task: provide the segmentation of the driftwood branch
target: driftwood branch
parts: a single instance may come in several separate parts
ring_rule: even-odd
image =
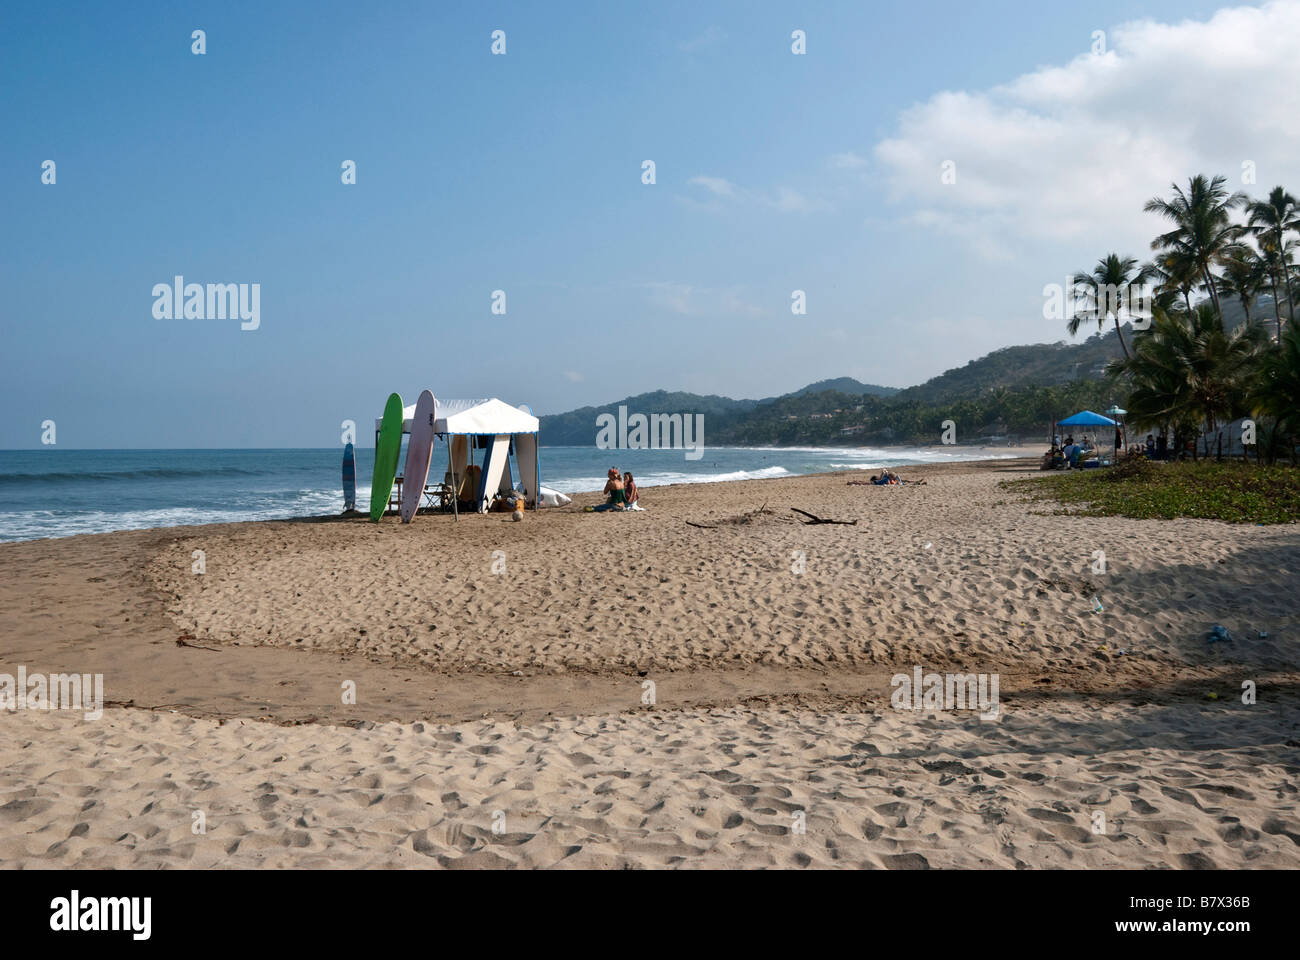
[[[822,518],[808,512],[792,507],[790,510],[810,519],[804,521],[804,525],[819,525],[823,524],[846,525],[856,525],[858,521],[856,519],[851,521]]]
[[[213,652],[221,652],[216,648],[202,645],[190,642],[194,637],[188,634],[180,637],[176,640],[176,646],[205,650]]]
[[[733,525],[743,525],[748,524],[767,513],[766,503],[757,510],[737,516],[721,520],[715,523],[707,524],[702,524],[689,521],[684,521],[687,525],[701,529],[716,529],[722,526]]]

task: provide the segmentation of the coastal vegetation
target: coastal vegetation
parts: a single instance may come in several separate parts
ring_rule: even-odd
[[[1174,463],[1155,463],[1133,458],[1111,469],[1071,471],[1044,477],[1004,481],[1002,487],[1022,495],[1026,500],[1053,501],[1063,505],[1054,512],[1079,516],[1120,516],[1142,519],[1202,518],[1237,523],[1272,524],[1300,522],[1300,471],[1284,466],[1254,466],[1243,469],[1240,464],[1210,461]]]
[[[1170,228],[1150,243],[1156,257],[1147,265],[1111,252],[1092,271],[1075,277],[1085,308],[1068,323],[1072,333],[1085,318],[1120,320],[1135,285],[1156,279],[1147,322],[1133,332],[1132,347],[1107,365],[1107,380],[1126,398],[1127,426],[1139,433],[1153,430],[1170,438],[1172,450],[1221,459],[1224,443],[1253,448],[1256,460],[1273,464],[1284,458],[1294,463],[1296,434],[1300,433],[1300,337],[1294,324],[1295,238],[1300,232],[1300,210],[1294,197],[1279,185],[1263,201],[1227,191],[1225,177],[1196,175],[1184,187],[1174,184],[1168,197],[1150,199],[1143,208],[1162,217]],[[1272,324],[1251,309],[1266,288],[1272,304]],[[1242,309],[1239,322],[1230,322],[1224,299],[1235,299]]]
[[[1126,410],[1130,436],[1164,433],[1174,451],[1217,459],[1224,448],[1240,444],[1243,419],[1250,419],[1252,457],[1266,463],[1293,462],[1300,425],[1300,346],[1294,322],[1294,294],[1300,284],[1300,204],[1280,185],[1259,200],[1227,191],[1224,177],[1195,176],[1144,205],[1169,227],[1152,241],[1150,260],[1111,251],[1072,276],[1074,304],[1065,328],[1072,337],[1096,324],[1096,332],[1083,341],[1006,347],[900,391],[843,378],[822,381],[782,396],[753,401],[661,391],[541,419],[546,444],[591,445],[597,416],[625,406],[630,410],[704,414],[707,444],[843,446],[939,443],[944,421],[955,423],[957,443],[994,443],[1012,439],[1046,443],[1056,419],[1087,408],[1101,413],[1115,404]],[[1127,309],[1140,298],[1144,308],[1138,317]]]
[[[1062,512],[1142,518],[1188,517],[1263,524],[1300,522],[1300,471],[1295,470],[1300,429],[1300,330],[1295,323],[1293,293],[1300,278],[1293,258],[1300,229],[1300,210],[1294,197],[1279,185],[1263,201],[1227,191],[1224,177],[1197,175],[1184,188],[1173,184],[1170,197],[1148,200],[1144,210],[1160,215],[1171,229],[1151,241],[1155,257],[1148,265],[1111,252],[1089,273],[1080,272],[1074,279],[1085,309],[1069,321],[1072,333],[1087,319],[1120,321],[1135,285],[1156,280],[1147,322],[1133,332],[1131,348],[1107,364],[1107,381],[1125,397],[1126,423],[1135,436],[1150,430],[1168,437],[1170,450],[1193,461],[1152,462],[1137,454],[1108,469],[1079,471],[1003,484],[1033,499],[1051,499],[1064,505]],[[1224,458],[1224,441],[1242,452],[1240,457]],[[1264,295],[1270,300],[1272,317],[1256,308]],[[1241,316],[1232,319],[1226,304],[1236,300]]]
[[[625,405],[629,410],[703,413],[706,417],[706,442],[715,445],[841,446],[939,442],[942,420],[955,420],[959,444],[994,435],[1045,440],[1053,421],[1066,410],[1108,406],[1119,397],[1104,378],[1106,363],[1121,355],[1114,330],[1073,345],[1063,342],[1007,347],[947,371],[923,384],[896,391],[843,378],[813,384],[787,395],[757,401],[659,391],[542,418],[542,435],[548,445],[589,445],[594,441],[596,417]]]

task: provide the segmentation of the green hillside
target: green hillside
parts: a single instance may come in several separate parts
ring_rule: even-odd
[[[900,388],[863,383],[852,378],[845,377],[819,381],[804,387],[787,396],[794,396],[832,391],[854,395],[868,394],[885,397],[900,393]]]
[[[1104,377],[1105,364],[1122,353],[1113,329],[1076,343],[1061,342],[1016,346],[1000,349],[913,387],[901,390],[862,383],[850,377],[823,380],[782,396],[758,401],[660,391],[541,418],[544,443],[555,445],[589,445],[594,442],[597,416],[627,406],[629,413],[704,413],[710,442],[721,445],[872,445],[896,443],[939,443],[944,421],[953,420],[958,444],[1010,437],[1036,440],[1046,436],[1054,419],[1085,409],[1104,410],[1120,398]],[[1132,342],[1132,330],[1125,326],[1125,340]],[[1252,315],[1258,320],[1263,311],[1257,306]],[[1233,310],[1225,303],[1225,316]]]
[[[1062,342],[1007,347],[971,361],[962,367],[954,368],[922,384],[900,391],[896,396],[897,400],[933,403],[977,396],[980,392],[997,387],[1053,386],[1080,380],[1101,380],[1108,361],[1123,355],[1114,330],[1077,343]],[[1126,325],[1124,330],[1126,341],[1131,341],[1132,329]]]
[[[703,413],[711,429],[732,423],[757,406],[757,400],[735,400],[727,397],[660,390],[631,397],[598,406],[587,406],[566,413],[540,416],[542,441],[549,445],[569,445],[588,446],[595,442],[597,416],[607,413],[617,416],[619,405],[626,406],[629,413]]]

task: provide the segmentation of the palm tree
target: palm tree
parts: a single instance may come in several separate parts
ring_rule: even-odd
[[[1226,179],[1219,175],[1208,180],[1203,174],[1190,177],[1186,193],[1176,184],[1172,184],[1173,195],[1170,199],[1154,198],[1145,203],[1144,211],[1159,214],[1174,224],[1174,229],[1156,238],[1152,243],[1152,250],[1169,252],[1188,258],[1195,262],[1202,283],[1206,286],[1215,310],[1221,316],[1218,293],[1211,267],[1218,264],[1236,241],[1243,229],[1232,223],[1230,214],[1234,208],[1249,201],[1244,193],[1229,193],[1224,186]]]
[[[1227,295],[1235,295],[1242,305],[1247,324],[1251,322],[1251,307],[1267,282],[1269,274],[1267,264],[1245,244],[1238,244],[1223,260],[1223,274],[1219,280],[1221,292]]]
[[[1283,435],[1289,437],[1300,431],[1300,327],[1289,323],[1284,336],[1279,339],[1278,349],[1269,351],[1262,357],[1258,374],[1249,398],[1255,415],[1271,417],[1274,422],[1273,436]],[[1290,445],[1291,454],[1294,459],[1294,446]]]
[[[1259,242],[1272,284],[1277,334],[1280,341],[1283,322],[1280,311],[1280,304],[1283,298],[1279,293],[1284,292],[1289,308],[1290,320],[1294,322],[1291,288],[1291,275],[1295,269],[1294,256],[1297,246],[1295,241],[1283,235],[1281,247],[1277,246],[1276,236],[1270,232],[1259,237]],[[1281,276],[1282,288],[1279,292],[1277,278]]]
[[[1084,301],[1084,308],[1074,310],[1066,325],[1070,334],[1075,335],[1085,320],[1095,318],[1100,331],[1108,314],[1113,318],[1117,335],[1125,357],[1130,356],[1120,325],[1120,315],[1133,301],[1135,289],[1145,284],[1152,275],[1151,265],[1139,266],[1136,258],[1111,253],[1097,262],[1091,273],[1077,272],[1071,281],[1075,288],[1077,297]]]
[[[1178,316],[1157,307],[1151,329],[1143,336],[1135,336],[1133,354],[1113,360],[1106,366],[1109,378],[1128,380],[1129,392],[1126,402],[1128,422],[1132,427],[1165,429],[1184,412],[1186,405],[1186,384],[1178,364],[1176,352],[1172,347],[1172,339],[1177,334]]]
[[[1155,259],[1146,265],[1148,275],[1157,281],[1157,290],[1154,305],[1166,311],[1173,309],[1178,299],[1182,299],[1185,312],[1191,313],[1190,293],[1198,284],[1198,272],[1195,262],[1190,257],[1176,252],[1170,251],[1158,255]]]
[[[1250,232],[1260,239],[1260,245],[1268,261],[1273,283],[1273,295],[1279,338],[1281,337],[1281,319],[1279,307],[1278,282],[1280,273],[1287,296],[1290,321],[1294,323],[1294,307],[1292,299],[1286,259],[1288,245],[1285,240],[1285,233],[1290,230],[1300,230],[1300,209],[1295,198],[1278,185],[1271,191],[1267,200],[1250,202],[1246,208]]]
[[[1245,323],[1230,333],[1226,331],[1220,314],[1212,304],[1199,304],[1189,316],[1157,309],[1150,332],[1136,339],[1133,356],[1114,361],[1107,367],[1111,377],[1127,379],[1131,389],[1126,403],[1133,426],[1175,426],[1176,434],[1204,426],[1205,454],[1209,454],[1209,436],[1217,430],[1219,424],[1246,410],[1243,400],[1266,336],[1258,326]]]

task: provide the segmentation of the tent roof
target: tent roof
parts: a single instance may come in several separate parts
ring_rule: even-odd
[[[468,401],[439,401],[436,406],[435,432],[447,434],[527,434],[539,432],[539,419],[496,398],[486,400]]]
[[[539,432],[539,419],[496,398],[435,400],[435,432],[440,434],[473,435],[529,434]],[[403,409],[403,431],[409,434],[415,409],[414,403]],[[380,417],[376,422],[376,429],[380,428],[382,421]]]
[[[1067,426],[1116,426],[1116,421],[1090,411],[1085,410],[1068,418],[1058,421],[1058,425]]]

